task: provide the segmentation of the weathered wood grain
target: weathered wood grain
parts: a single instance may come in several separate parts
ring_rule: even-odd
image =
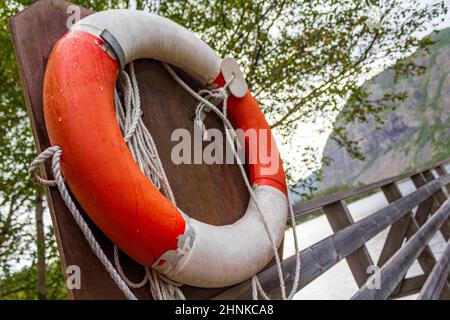
[[[386,207],[369,216],[364,218],[334,234],[305,249],[301,253],[302,268],[301,269],[299,290],[328,270],[337,263],[348,256],[367,242],[380,232],[405,215],[416,206],[428,198],[444,185],[450,181],[450,175],[448,175],[425,185],[414,192],[390,204]],[[280,298],[280,292],[277,271],[274,265],[268,269],[263,271],[258,274],[262,287],[270,294],[272,298]],[[251,286],[249,280],[237,285],[214,297],[214,299],[251,299]],[[292,281],[294,277],[295,263],[295,256],[291,256],[282,262],[282,267],[285,281],[287,285],[287,291],[289,292],[292,285]]]
[[[340,192],[335,193],[328,196],[300,203],[294,206],[294,211],[298,217],[307,213],[307,212],[324,206],[328,204],[336,202],[340,200],[346,199],[373,191],[384,186],[394,182],[398,182],[402,180],[410,177],[414,175],[439,166],[445,164],[449,162],[448,158],[447,160],[439,161],[439,162],[430,166],[418,169],[411,172],[388,178],[366,185],[362,187],[357,187],[353,188]]]
[[[450,200],[447,200],[436,212],[406,244],[377,272],[381,285],[380,289],[374,289],[366,284],[352,297],[352,300],[382,300],[387,299],[402,279],[414,261],[419,255],[444,222],[450,216]]]
[[[414,217],[419,226],[423,225],[431,212],[434,201],[434,197],[430,197],[430,198],[426,200],[422,203],[418,207]],[[419,188],[427,183],[422,173],[418,173],[420,174],[413,175],[411,178],[416,188]]]
[[[411,211],[406,215],[400,219],[392,225],[388,233],[388,235],[384,245],[377,264],[378,266],[382,266],[402,245],[405,238],[412,215],[413,215]],[[403,197],[396,183],[394,182],[382,187],[382,191],[387,199],[388,203],[392,203]]]
[[[363,245],[345,258],[347,262],[358,287],[361,287],[366,281],[369,275],[367,269],[374,264],[368,251],[365,245]],[[332,229],[335,233],[353,224],[354,222],[346,205],[345,201],[342,200],[323,207],[323,210],[326,215]]]
[[[193,120],[196,101],[171,78],[158,62],[146,60],[136,62],[137,77],[140,85],[142,105],[144,110],[144,122],[154,137],[168,177],[174,191],[178,206],[190,216],[207,223],[218,225],[232,223],[241,217],[245,211],[249,198],[238,167],[234,165],[185,165],[175,166],[170,159],[170,152],[175,142],[170,142],[170,134],[174,128],[184,128],[193,131]],[[43,116],[42,92],[45,67],[54,43],[67,32],[66,21],[69,16],[67,9],[70,3],[60,0],[39,0],[11,19],[10,24],[26,103],[38,152],[50,146]],[[73,220],[58,192],[55,188],[50,188],[47,192],[49,206],[56,235],[64,273],[68,265],[78,265],[81,270],[81,290],[70,290],[70,298],[81,299],[124,299],[123,295],[106,272],[101,264],[93,254],[78,227]],[[121,253],[126,274],[134,281],[139,281],[143,274],[143,268]],[[193,288],[185,286],[183,290],[188,298],[207,298],[216,294],[222,290]],[[89,222],[97,239],[109,257],[112,258],[112,243],[84,216]],[[207,127],[215,127],[223,131],[223,126],[217,117],[210,115],[206,121]],[[149,288],[145,287],[134,291],[138,298],[145,299],[150,298]],[[92,13],[89,9],[81,8],[81,18]],[[187,82],[195,87],[194,82],[182,75]],[[45,174],[51,176],[48,165]]]
[[[419,293],[422,287],[425,282],[427,277],[424,275],[419,275],[413,277],[404,279],[399,285],[395,292],[391,295],[390,299],[397,299],[415,294]]]
[[[441,257],[435,265],[433,269],[429,275],[419,295],[418,299],[425,300],[435,300],[439,299],[444,288],[448,288],[448,284],[447,279],[449,275],[450,271],[450,241],[448,241],[446,247],[446,248]],[[450,299],[447,295],[446,299]]]

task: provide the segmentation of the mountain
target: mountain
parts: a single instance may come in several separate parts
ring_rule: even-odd
[[[322,168],[324,172],[324,178],[319,185],[319,191],[345,186],[347,187],[374,182],[384,178],[400,174],[435,161],[450,158],[450,28],[431,35],[436,42],[430,47],[430,53],[419,55],[414,61],[428,67],[424,75],[400,79],[394,82],[392,71],[387,69],[366,84],[373,97],[380,97],[386,91],[407,92],[408,96],[407,100],[400,103],[394,111],[387,111],[382,114],[385,123],[378,130],[372,118],[368,123],[359,123],[347,125],[351,139],[360,140],[360,146],[367,159],[363,161],[351,159],[349,154],[332,140],[328,140],[324,149],[324,155],[333,159],[330,165]],[[340,124],[339,116],[335,125]]]

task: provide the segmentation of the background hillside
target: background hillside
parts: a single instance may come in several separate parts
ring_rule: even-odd
[[[423,54],[415,58],[416,62],[427,66],[427,70],[423,75],[410,78],[400,79],[394,83],[392,72],[388,70],[383,72],[366,84],[370,90],[372,98],[381,97],[383,93],[395,91],[400,92],[407,92],[408,98],[403,102],[399,103],[394,111],[387,110],[381,115],[385,123],[377,130],[374,120],[370,118],[369,123],[358,123],[347,126],[352,139],[359,140],[362,151],[366,157],[365,161],[355,160],[343,149],[339,147],[332,139],[328,139],[324,151],[324,155],[333,159],[330,165],[323,168],[324,178],[318,187],[320,191],[341,186],[346,186],[370,183],[391,176],[396,175],[431,162],[450,157],[450,29],[446,29],[432,36],[436,42],[431,48],[429,54]],[[339,116],[335,125],[340,124]]]

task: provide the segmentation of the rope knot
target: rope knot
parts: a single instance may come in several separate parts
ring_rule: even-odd
[[[212,105],[217,106],[222,102],[222,114],[226,117],[227,106],[227,102],[229,94],[226,87],[220,87],[216,89],[202,89],[198,91],[198,95],[200,96]],[[197,127],[201,130],[203,141],[208,140],[208,135],[206,127],[204,123],[206,116],[211,110],[211,106],[200,100],[196,108],[194,122]]]
[[[59,146],[51,146],[45,150],[40,153],[31,163],[28,172],[29,178],[35,182],[41,185],[51,187],[56,186],[55,180],[48,180],[41,177],[37,174],[37,170],[41,168],[45,161],[51,158],[58,152],[62,152],[62,148]]]

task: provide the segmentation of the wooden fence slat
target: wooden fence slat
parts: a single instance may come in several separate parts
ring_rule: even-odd
[[[352,297],[352,300],[382,300],[387,299],[399,283],[403,278],[409,268],[425,247],[434,235],[439,229],[442,224],[450,215],[450,198],[437,211],[407,243],[373,276],[378,276],[381,284],[381,289],[373,289],[366,284]]]
[[[358,221],[352,225],[322,240],[306,249],[302,250],[301,254],[302,268],[301,268],[299,289],[305,286],[360,247],[373,237],[406,214],[413,208],[429,197],[446,183],[450,182],[450,175],[431,182],[405,197],[394,202],[373,214]],[[280,297],[280,291],[276,267],[273,266],[258,274],[261,285],[272,298]],[[251,286],[250,279],[226,290],[213,299],[251,299]],[[295,256],[291,256],[282,262],[282,267],[287,290],[289,292],[294,277],[295,263]]]
[[[304,202],[294,205],[294,212],[298,215],[304,214],[312,210],[326,205],[332,203],[345,199],[366,193],[382,187],[393,182],[399,181],[408,178],[413,175],[429,170],[441,165],[449,162],[449,159],[438,162],[431,166],[426,167],[415,170],[406,174],[402,174],[397,176],[388,178],[366,185],[362,187],[357,187],[343,191],[335,193],[325,197]]]
[[[434,197],[430,197],[430,198],[426,200],[422,203],[419,206],[414,216],[419,226],[423,225],[431,212],[434,201]],[[427,183],[427,182],[422,173],[418,173],[420,174],[413,175],[411,178],[416,188],[419,188]]]
[[[411,220],[412,213],[411,211],[406,215],[400,219],[391,226],[380,256],[378,262],[378,266],[383,266],[387,260],[389,260],[393,255],[402,245],[405,238],[408,227]],[[396,183],[394,182],[382,187],[382,190],[388,202],[392,203],[403,197]]]
[[[438,175],[440,176],[444,176],[448,174],[447,170],[444,164],[441,165],[436,167],[435,169]],[[448,184],[445,186],[445,190],[446,188],[448,194],[450,194],[450,184]]]
[[[203,222],[215,225],[227,225],[239,219],[244,214],[248,204],[249,196],[237,164],[224,165],[214,164],[191,165],[187,164],[177,165],[171,161],[172,148],[177,143],[170,140],[174,129],[183,128],[192,133],[194,129],[193,119],[197,101],[170,76],[160,62],[152,60],[140,60],[135,62],[136,74],[140,89],[141,104],[144,111],[142,118],[153,137],[177,202],[178,207],[192,217]],[[53,46],[67,31],[67,19],[74,16],[67,10],[70,3],[62,0],[38,0],[10,19],[10,25],[20,77],[22,81],[25,100],[31,123],[38,152],[50,146],[43,113],[43,81],[46,64]],[[90,248],[59,194],[56,187],[47,188],[49,206],[57,240],[64,275],[67,276],[67,266],[76,265],[81,269],[81,289],[69,289],[69,298],[80,299],[124,299],[125,297]],[[121,252],[121,261],[125,273],[132,281],[139,282],[145,273],[144,268]],[[223,289],[196,288],[185,285],[182,289],[188,299],[205,299],[215,295]],[[113,254],[113,245],[95,225],[85,216],[97,240],[111,261]],[[223,131],[223,123],[217,116],[211,116],[206,119],[206,126]],[[140,299],[151,299],[150,289],[146,286],[132,291]],[[194,90],[199,85],[183,74],[179,74]],[[79,6],[81,19],[94,12]],[[51,176],[50,166],[47,164],[45,174]]]
[[[346,257],[347,262],[358,287],[361,287],[366,281],[369,275],[367,272],[369,266],[373,266],[373,263],[369,253],[365,245],[364,245]],[[323,210],[327,217],[332,229],[335,233],[353,224],[354,221],[349,212],[346,203],[342,200],[323,207]]]
[[[439,189],[434,195],[433,197],[435,200],[431,213],[432,214],[445,202],[447,198],[442,189]],[[441,227],[440,231],[445,240],[448,241],[450,238],[450,224],[447,220]],[[429,182],[435,180],[435,177],[431,170],[427,170],[423,173],[427,182]],[[449,184],[447,183],[442,186]]]
[[[436,261],[433,253],[428,244],[421,253],[417,259],[424,273],[424,278],[423,284],[426,279],[426,276],[430,273],[433,268]],[[410,239],[420,228],[417,222],[414,217],[411,217],[406,234],[406,239]],[[392,298],[401,295],[401,291],[405,288],[406,284],[404,283],[409,279],[404,279],[401,282],[393,292],[391,296]],[[446,292],[450,293],[449,288],[445,288]],[[421,287],[419,287],[415,293],[419,292]],[[425,200],[428,201],[429,199]]]
[[[428,274],[433,268],[436,262],[436,260],[433,253],[430,248],[428,244],[421,253],[418,258],[419,263],[425,274]],[[407,234],[407,238],[409,239],[415,235],[420,229],[420,227],[416,221],[412,220],[409,226]]]
[[[427,279],[419,295],[418,299],[425,300],[436,300],[440,298],[443,291],[448,285],[447,279],[450,272],[450,240],[446,244],[446,249],[439,260],[435,265],[433,269]],[[447,293],[445,296],[446,299],[450,299],[449,295]]]
[[[444,223],[442,232],[441,232],[446,240],[450,240],[450,219]],[[440,192],[440,196],[445,200],[446,198],[450,197],[450,183],[443,186],[442,192]],[[444,176],[448,174],[447,170],[444,164],[441,164],[435,168],[436,171],[439,176]]]
[[[419,227],[411,210],[410,213],[392,225],[390,229],[384,246],[378,262],[378,266],[383,266],[400,248],[406,238],[412,237],[414,233],[418,231]],[[419,256],[418,259],[420,265],[426,275],[428,275],[436,261],[432,252],[428,245]],[[382,190],[389,203],[397,200],[402,197],[402,195],[396,183],[393,183],[383,187]],[[403,279],[394,291],[392,295],[395,296],[404,288],[405,279]],[[414,184],[420,186],[426,183],[423,177],[420,179],[416,176],[412,177]],[[420,204],[418,209],[424,204],[428,206],[421,210],[430,209],[433,199],[431,197]],[[426,221],[426,217],[429,213],[420,212],[422,224]],[[446,293],[450,293],[447,287],[446,289]]]
[[[396,299],[418,293],[422,287],[425,282],[427,278],[425,275],[420,275],[404,279],[399,286],[397,291],[391,295],[391,299]]]
[[[429,245],[426,245],[423,251],[422,251],[417,259],[424,273],[424,276],[428,276],[430,274],[436,263],[436,259]],[[407,236],[407,239],[410,239],[418,230],[419,232],[420,227],[414,217],[409,225]],[[447,284],[445,284],[442,291],[442,295],[445,297],[450,297],[450,286]]]
[[[440,207],[444,202],[445,202],[447,197],[445,195],[443,192],[443,190],[438,190],[435,194],[434,196],[436,199]],[[432,172],[431,170],[427,170],[423,173],[428,183],[429,182],[435,180],[436,178]]]
[[[436,194],[434,194],[432,198],[433,200],[432,209],[431,207],[430,215],[434,213],[440,206],[441,204]],[[424,178],[427,183],[432,181],[436,179],[431,171],[432,170],[427,170],[422,173]]]

